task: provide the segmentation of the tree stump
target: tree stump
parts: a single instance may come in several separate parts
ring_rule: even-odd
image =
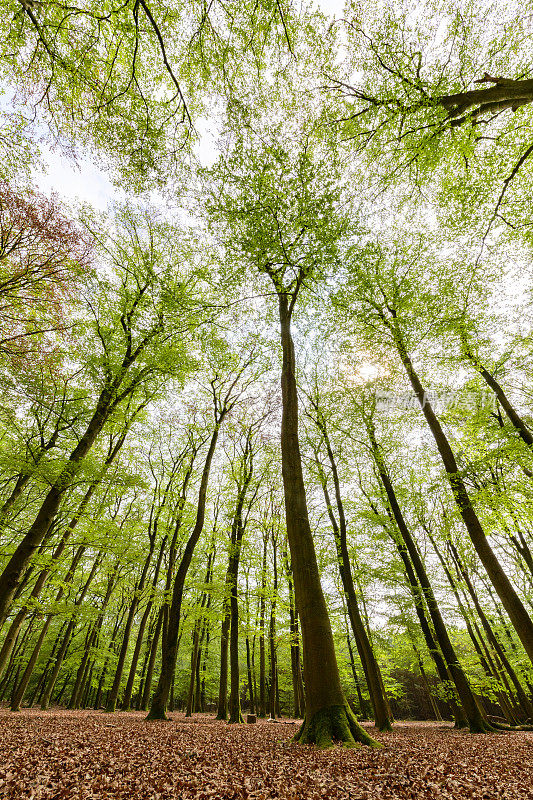
[[[257,722],[257,718],[255,714],[247,714],[247,723],[255,723]]]

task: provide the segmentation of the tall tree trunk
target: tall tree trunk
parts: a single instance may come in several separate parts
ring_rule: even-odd
[[[228,658],[229,640],[231,620],[231,613],[230,596],[229,593],[224,597],[223,614],[221,627],[220,656],[219,684],[218,697],[217,719],[222,720],[227,720],[227,694],[228,672]],[[225,593],[229,591],[229,566],[226,578],[226,582]]]
[[[204,582],[205,588],[200,597],[199,610],[198,618],[195,623],[193,637],[193,644],[191,656],[191,672],[186,712],[186,716],[191,716],[193,711],[194,697],[194,689],[196,681],[197,669],[200,658],[200,642],[201,634],[204,623],[204,610],[207,605],[211,580],[211,576],[213,553],[213,549],[211,546],[208,556],[208,561],[206,574]]]
[[[424,388],[408,354],[396,317],[391,321],[385,320],[393,334],[398,352],[436,444],[448,476],[454,498],[473,545],[532,663],[533,663],[533,623],[523,604],[498,560],[487,539],[486,535],[474,509],[464,482],[460,474],[453,450],[428,399]]]
[[[469,684],[465,674],[459,662],[436,600],[420,554],[402,513],[383,458],[375,437],[373,426],[370,420],[366,419],[367,430],[380,480],[385,490],[388,502],[399,532],[408,552],[409,556],[422,590],[433,624],[439,645],[456,688],[470,728],[471,732],[482,732],[490,729],[481,709],[478,704]]]
[[[265,629],[266,607],[266,578],[267,556],[267,536],[264,534],[261,580],[260,605],[259,626],[260,635],[259,636],[259,655],[260,659],[259,672],[259,713],[261,717],[266,717],[266,668],[265,645]]]
[[[339,569],[347,604],[348,614],[362,666],[364,671],[373,707],[376,727],[381,730],[391,730],[392,725],[379,667],[364,624],[360,612],[352,574],[347,542],[347,535],[345,515],[340,489],[340,484],[336,462],[328,435],[326,423],[316,402],[315,407],[315,422],[321,433],[325,444],[332,473],[338,516],[338,521],[334,514],[328,490],[326,477],[317,459],[327,509],[334,535]]]
[[[289,620],[291,663],[291,671],[293,690],[293,709],[295,718],[300,718],[304,713],[304,708],[302,702],[303,698],[301,692],[300,659],[299,633],[297,616],[294,599],[294,591],[291,566],[289,562],[285,545],[282,550],[282,558],[285,570],[288,585],[289,607]]]
[[[377,744],[357,722],[345,699],[340,681],[331,626],[320,579],[315,549],[309,521],[298,434],[298,401],[295,371],[295,357],[290,325],[295,296],[289,301],[287,294],[280,292],[278,296],[283,357],[282,366],[282,426],[281,437],[282,465],[287,531],[293,569],[296,604],[302,627],[306,714],[302,727],[295,738],[301,743],[315,743],[322,747],[331,746],[335,739],[353,745],[356,740],[372,745]]]
[[[276,699],[278,686],[276,642],[276,632],[275,628],[276,624],[276,611],[278,588],[277,561],[277,541],[273,532],[271,537],[273,553],[273,581],[269,629],[270,680],[269,705],[269,714],[271,719],[276,719]]]

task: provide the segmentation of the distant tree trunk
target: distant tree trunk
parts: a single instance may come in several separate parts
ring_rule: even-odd
[[[227,694],[228,672],[228,655],[231,618],[230,595],[224,596],[223,615],[221,629],[220,654],[219,686],[218,697],[217,719],[222,720],[227,720]],[[228,591],[229,571],[229,566],[226,578],[226,583],[225,592]]]
[[[389,475],[383,457],[376,440],[373,426],[370,420],[366,419],[366,426],[379,476],[398,530],[407,550],[425,599],[431,618],[440,648],[452,677],[467,719],[471,732],[482,732],[490,728],[478,704],[469,684],[465,674],[459,662],[442,617],[420,554],[402,513]]]
[[[239,631],[239,621],[237,591],[236,583],[232,588],[232,592],[230,601],[231,611],[230,640],[230,686],[229,709],[229,723],[236,723],[243,722],[240,705],[239,680],[239,662],[238,653]]]
[[[91,654],[91,649],[94,647],[98,640],[106,609],[115,587],[120,564],[118,560],[113,570],[109,577],[104,598],[98,614],[98,618],[92,628],[87,641],[83,657],[79,667],[71,698],[69,705],[70,708],[78,708],[80,704],[84,685],[89,668],[89,662]]]
[[[111,636],[103,666],[100,675],[94,700],[93,707],[97,709],[101,708],[105,682],[108,670],[111,653],[116,651],[117,638],[125,617],[127,609],[123,602],[118,611],[112,630]]]
[[[226,403],[220,408],[216,405],[215,418],[215,425],[211,438],[202,474],[197,505],[197,512],[195,524],[184,550],[174,581],[171,604],[168,614],[168,626],[166,634],[162,640],[162,651],[161,670],[158,684],[147,719],[166,719],[166,709],[168,701],[176,663],[182,598],[186,577],[192,558],[194,550],[202,532],[204,524],[206,499],[211,464],[218,438],[220,427],[230,407]]]
[[[354,680],[360,711],[361,718],[364,720],[368,720],[369,716],[366,703],[362,693],[360,679],[356,669],[355,661],[352,647],[350,642],[349,633],[347,633],[347,643],[352,673]]]
[[[206,684],[207,668],[209,656],[210,632],[210,628],[209,619],[206,619],[205,626],[205,643],[202,654],[201,678],[200,697],[200,710],[205,712],[207,703],[206,690]]]
[[[150,703],[152,682],[159,641],[162,629],[164,613],[164,607],[161,607],[157,619],[156,627],[154,633],[151,645],[150,652],[141,701],[139,710],[147,711]]]
[[[11,710],[16,711],[20,710],[21,704],[41,650],[42,645],[54,616],[53,614],[48,614],[42,628],[20,682],[13,694],[11,702]],[[76,569],[86,548],[85,545],[81,545],[76,551],[64,579],[64,585],[60,587],[55,599],[56,603],[60,602],[63,596],[65,589],[73,579]],[[59,546],[55,551],[54,556],[59,548]]]
[[[57,648],[62,638],[62,636],[66,627],[66,622],[61,626],[58,637],[56,636],[51,652],[44,669],[35,685],[34,690],[29,700],[28,704],[31,708],[35,702],[39,702],[49,674],[49,669],[54,660]]]
[[[133,595],[124,631],[113,683],[106,702],[106,712],[115,712],[123,672],[133,623],[135,616],[142,594],[155,546],[155,533],[150,532],[150,545],[143,566],[139,580],[135,586]]]
[[[54,667],[41,700],[41,709],[46,710],[49,706],[54,688],[74,630],[77,622],[77,611],[83,602],[89,588],[103,557],[103,553],[99,553],[93,563],[91,571],[75,603],[75,608],[64,635],[63,640],[56,657]],[[65,690],[66,686],[64,686],[63,691]]]
[[[251,656],[250,640],[248,634],[245,640],[246,648],[247,670],[247,681],[249,701],[249,710],[251,714],[256,714],[255,701],[253,675]]]
[[[245,530],[247,517],[243,519],[243,510],[246,497],[253,475],[253,427],[251,426],[247,432],[241,463],[241,470],[237,482],[237,499],[232,529],[232,545],[230,595],[230,682],[229,723],[239,723],[243,721],[240,705],[240,694],[239,689],[240,683],[238,650],[239,636],[238,585],[238,575],[243,537]]]
[[[193,644],[191,656],[191,671],[189,688],[186,712],[186,716],[191,716],[193,711],[194,689],[197,678],[197,668],[199,664],[200,656],[200,641],[201,633],[204,623],[204,610],[207,604],[210,593],[210,586],[212,574],[213,547],[211,547],[208,556],[207,570],[204,582],[205,588],[201,595],[199,606],[199,614],[194,626],[193,639]]]
[[[455,727],[460,728],[468,726],[468,721],[456,692],[453,687],[453,678],[443,657],[442,652],[434,636],[427,619],[424,593],[418,579],[409,555],[408,550],[402,537],[395,536],[393,532],[385,528],[395,545],[402,561],[420,625],[428,650],[434,661],[439,678],[444,688],[447,700],[451,708],[455,722]],[[395,526],[395,519],[389,504],[387,502],[387,514]],[[380,517],[377,508],[371,503],[372,508],[377,517]]]
[[[419,671],[425,687],[426,691],[435,719],[442,722],[442,716],[433,695],[427,675],[425,671],[420,653],[416,645],[413,637],[411,637],[413,651],[417,660]]]
[[[513,684],[521,707],[526,718],[533,719],[533,704],[526,694],[517,675],[509,661],[505,652],[494,632],[482,608],[477,595],[471,581],[467,570],[460,557],[455,545],[450,541],[449,547],[457,566],[458,571],[464,581],[489,642],[496,652],[502,664]]]
[[[276,623],[276,609],[278,589],[277,560],[277,540],[273,533],[271,538],[273,553],[273,580],[269,632],[270,677],[269,710],[270,718],[273,719],[277,717],[276,710],[277,681],[278,677],[277,672],[276,633],[275,627]]]
[[[50,575],[55,564],[58,563],[65,548],[72,534],[90,501],[98,484],[96,480],[88,489],[76,512],[56,547],[52,555],[50,565],[40,572],[30,595],[30,602],[34,600],[38,599]],[[0,675],[1,675],[14,640],[30,608],[30,604],[25,604],[17,613],[7,633],[2,647],[0,651]],[[60,599],[64,591],[60,589],[60,594],[56,601]]]
[[[290,638],[291,660],[291,670],[293,690],[293,703],[294,717],[299,718],[303,716],[304,712],[303,696],[301,690],[300,652],[298,622],[294,599],[294,589],[293,585],[291,567],[289,563],[286,547],[282,548],[282,558],[285,570],[288,585],[289,607],[289,622]]]
[[[189,686],[188,693],[186,711],[185,716],[188,717],[192,716],[194,703],[194,692],[196,681],[197,666],[199,657],[199,651],[200,629],[201,625],[200,620],[196,620],[196,621],[193,633],[193,641],[191,653],[191,662]]]
[[[168,536],[164,536],[161,543],[151,583],[151,592],[149,597],[138,629],[136,641],[122,703],[122,710],[129,710],[131,704],[131,700],[136,673],[143,642],[145,629],[152,610],[154,594],[158,584],[159,575]],[[155,543],[157,532],[157,517],[154,523],[153,538]]]
[[[374,711],[375,725],[381,730],[391,730],[391,720],[378,664],[361,616],[352,574],[347,542],[347,535],[344,509],[340,492],[340,484],[335,460],[327,432],[325,421],[322,417],[318,408],[316,408],[317,417],[315,421],[322,434],[327,450],[333,477],[338,515],[338,522],[334,513],[327,486],[326,477],[319,463],[321,482],[329,518],[332,526],[336,548],[338,565],[347,605],[348,613],[357,648],[368,686]]]
[[[267,538],[265,534],[263,541],[263,553],[261,579],[260,606],[259,629],[260,633],[259,640],[260,670],[259,668],[259,713],[261,717],[266,717],[266,669],[265,646],[265,628],[266,606],[266,573],[267,551]]]

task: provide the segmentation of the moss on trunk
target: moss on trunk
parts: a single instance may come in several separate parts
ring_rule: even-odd
[[[370,736],[365,729],[360,726],[354,714],[346,703],[345,705],[335,705],[321,709],[310,718],[306,717],[299,731],[293,740],[301,744],[314,744],[323,749],[331,747],[338,743],[346,747],[357,747],[363,744],[378,750],[382,745]]]
[[[166,715],[166,711],[165,706],[158,702],[154,701],[151,706],[150,710],[146,718],[145,717],[146,721],[160,720],[167,721],[170,719]]]

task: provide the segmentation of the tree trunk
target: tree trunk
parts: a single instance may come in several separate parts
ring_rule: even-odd
[[[294,591],[291,567],[289,563],[285,545],[282,551],[282,557],[288,585],[289,605],[289,623],[290,639],[291,661],[291,671],[293,690],[293,702],[294,718],[300,718],[304,715],[303,698],[301,692],[300,659],[299,633],[297,616],[294,599]]]
[[[453,450],[428,399],[424,388],[414,368],[395,319],[392,329],[398,351],[414,391],[421,405],[423,413],[434,438],[448,476],[453,495],[466,528],[476,551],[532,663],[533,663],[533,623],[523,604],[504,571],[489,543],[469,497],[465,484],[460,474]]]
[[[155,544],[155,537],[151,537],[149,550],[144,562],[140,578],[134,589],[134,595],[130,605],[129,613],[127,618],[115,673],[114,679],[106,704],[106,712],[115,712],[128,647],[133,623],[137,609],[144,587]]]
[[[176,663],[181,606],[186,576],[192,559],[193,553],[204,526],[206,498],[211,464],[217,442],[220,427],[228,409],[225,405],[216,418],[215,424],[203,470],[199,492],[195,525],[187,543],[175,577],[171,604],[168,615],[168,626],[167,633],[162,640],[162,657],[161,670],[158,684],[147,720],[166,719],[166,710]]]
[[[262,718],[266,716],[266,668],[265,645],[265,628],[266,606],[266,577],[267,555],[267,538],[264,534],[263,545],[263,552],[261,581],[260,604],[259,631],[260,631],[259,640],[259,654],[260,658],[259,671],[259,714]]]
[[[388,502],[399,532],[407,550],[425,599],[433,624],[439,645],[456,688],[471,731],[476,732],[482,732],[490,728],[478,704],[458,659],[450,639],[417,546],[406,523],[402,513],[383,458],[375,437],[374,430],[371,422],[366,420],[368,434],[380,479],[385,490]]]
[[[489,642],[496,652],[501,662],[513,684],[520,704],[526,717],[533,720],[533,704],[526,694],[515,671],[512,667],[485,614],[482,608],[475,590],[470,579],[468,572],[460,557],[458,552],[453,543],[449,541],[449,547],[457,566],[458,571],[464,581]]]
[[[295,739],[301,743],[315,743],[321,747],[330,747],[336,739],[353,746],[357,741],[376,746],[375,742],[358,723],[347,703],[341,686],[330,621],[321,585],[313,539],[309,522],[298,435],[298,404],[294,349],[290,327],[294,298],[289,306],[288,294],[278,293],[283,358],[282,369],[282,429],[281,433],[282,471],[285,499],[286,522],[294,579],[296,605],[301,622],[303,646],[306,715],[302,726]]]
[[[320,466],[322,486],[329,518],[331,522],[335,541],[339,570],[347,604],[348,614],[362,666],[364,671],[374,711],[375,723],[379,730],[391,730],[392,726],[379,667],[364,624],[360,612],[352,574],[347,542],[347,534],[344,508],[340,491],[340,485],[336,463],[324,420],[317,405],[315,405],[316,415],[315,421],[323,437],[332,471],[338,515],[338,522],[335,516],[330,499],[325,476]]]
[[[188,696],[186,712],[186,716],[191,716],[193,711],[194,690],[199,662],[200,656],[200,643],[201,633],[204,622],[204,610],[207,604],[208,598],[208,589],[211,579],[211,574],[213,554],[213,549],[211,549],[208,556],[207,570],[204,583],[206,590],[202,592],[199,607],[199,615],[194,626],[193,641],[193,645],[191,657],[191,672]]]
[[[75,608],[64,635],[63,641],[55,659],[54,667],[41,701],[41,709],[46,710],[49,705],[55,685],[75,627],[77,622],[77,610],[82,604],[91,583],[103,557],[102,554],[98,554],[94,562],[90,573],[75,604]]]
[[[139,710],[147,711],[150,704],[152,682],[159,641],[161,634],[163,622],[164,611],[163,606],[159,612],[150,651],[148,663],[140,706]]]

